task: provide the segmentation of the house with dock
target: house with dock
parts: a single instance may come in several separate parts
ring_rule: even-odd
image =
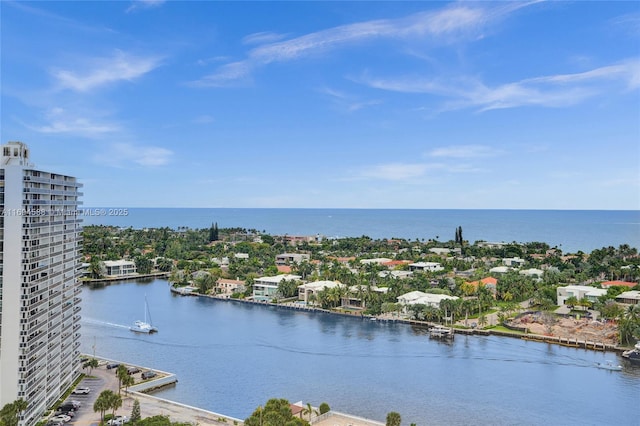
[[[268,277],[261,277],[254,280],[252,296],[254,300],[263,301],[267,301],[278,296],[278,286],[283,280],[294,281],[299,281],[302,276],[289,274],[284,274]]]

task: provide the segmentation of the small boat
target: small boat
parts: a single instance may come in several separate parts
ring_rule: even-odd
[[[619,371],[623,370],[621,365],[616,365],[610,360],[608,360],[603,363],[597,362],[596,365],[597,368],[604,369],[612,371]]]
[[[150,334],[158,331],[156,327],[153,326],[151,322],[151,318],[146,297],[145,295],[145,309],[144,314],[145,316],[144,321],[139,320],[135,321],[133,326],[130,327],[130,330],[134,332]],[[150,318],[147,323],[147,317]]]
[[[640,363],[640,342],[639,342],[635,344],[634,348],[623,352],[621,356],[632,362],[636,363]]]
[[[438,325],[433,327],[429,330],[429,334],[430,338],[443,339],[453,339],[454,337],[454,332],[452,328],[448,328],[443,326]]]

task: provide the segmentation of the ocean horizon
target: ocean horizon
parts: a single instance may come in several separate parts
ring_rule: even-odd
[[[300,208],[178,208],[84,207],[82,213],[85,225],[106,225],[139,228],[180,227],[205,228],[216,222],[220,228],[245,228],[276,235],[319,235],[329,238],[356,237],[365,235],[374,239],[395,238],[448,241],[454,239],[455,229],[460,225],[463,229],[463,238],[471,243],[480,241],[525,243],[535,241],[544,242],[567,253],[580,251],[587,252],[604,247],[626,244],[640,249],[640,210],[529,210],[507,209],[364,209]]]

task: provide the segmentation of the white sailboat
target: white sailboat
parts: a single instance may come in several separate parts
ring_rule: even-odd
[[[152,325],[152,323],[146,296],[145,297],[145,304],[144,317],[144,321],[139,320],[135,321],[133,326],[130,327],[130,330],[134,332],[150,334],[158,331],[157,328]]]

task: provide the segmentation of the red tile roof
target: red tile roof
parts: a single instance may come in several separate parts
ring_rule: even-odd
[[[290,266],[284,265],[277,265],[277,269],[279,273],[291,273],[292,270]]]
[[[616,281],[611,281],[603,282],[601,283],[601,287],[606,288],[604,287],[621,286],[632,288],[639,284],[635,282],[627,282],[618,280]]]

